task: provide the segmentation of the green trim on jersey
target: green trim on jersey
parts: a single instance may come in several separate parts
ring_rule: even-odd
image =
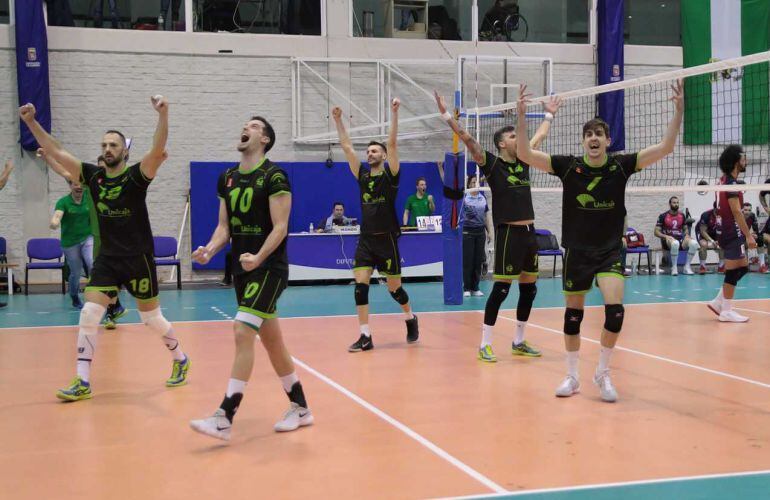
[[[110,173],[105,167],[105,176],[108,178],[116,178],[122,175],[127,172],[128,168],[128,164],[127,166],[125,163],[123,168],[120,172],[114,173]],[[145,176],[145,179],[150,180],[152,179],[147,179]],[[141,173],[141,168],[140,171]]]
[[[587,154],[584,154],[583,158],[583,162],[587,167],[592,168],[603,168],[607,163],[609,159],[609,157],[605,152],[604,157],[602,163],[599,165],[591,165],[589,162],[589,158]]]
[[[291,192],[289,191],[283,190],[269,195],[268,198],[272,198],[273,197],[287,194],[291,194]]]
[[[242,169],[240,164],[238,167],[238,171],[242,174],[247,175],[252,173],[258,169],[263,165],[267,158],[266,156],[263,156],[261,160],[254,166],[248,169]]]

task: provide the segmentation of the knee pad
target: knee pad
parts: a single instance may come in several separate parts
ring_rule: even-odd
[[[405,305],[409,302],[409,298],[407,292],[400,286],[398,289],[390,293],[394,300],[401,305]]]
[[[725,273],[724,283],[734,286],[737,286],[738,281],[748,272],[748,267],[742,267],[740,268],[728,270]]]
[[[535,283],[519,283],[519,298],[517,308],[517,320],[519,321],[526,322],[529,317],[533,303],[537,293],[537,287]]]
[[[580,335],[580,326],[582,322],[584,314],[584,310],[582,309],[566,308],[565,312],[564,321],[564,333],[567,335]]]
[[[160,335],[165,335],[171,328],[171,324],[166,320],[162,314],[160,307],[150,311],[139,311],[140,318],[144,324],[154,332]]]
[[[497,318],[500,306],[508,295],[511,284],[504,282],[496,281],[494,284],[486,304],[484,322],[485,325],[494,326]]]
[[[368,301],[369,285],[362,283],[355,283],[354,295],[356,306],[368,305]]]
[[[621,331],[624,318],[624,306],[621,304],[610,304],[605,306],[605,318],[604,329],[613,333],[618,333]]]
[[[96,335],[98,330],[99,325],[103,316],[106,311],[105,307],[93,302],[86,302],[81,311],[79,322],[80,332],[86,335]]]

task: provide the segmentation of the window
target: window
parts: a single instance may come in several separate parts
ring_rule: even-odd
[[[48,26],[61,26],[90,27],[113,29],[155,30],[159,29],[185,31],[184,0],[60,0],[47,3]]]
[[[589,18],[590,0],[479,0],[479,39],[483,41],[500,41],[585,44],[589,42]]]
[[[681,46],[680,0],[626,0],[625,7],[624,38],[626,44],[647,45]]]
[[[470,6],[462,0],[352,0],[353,20],[353,36],[423,39],[461,40],[459,21],[462,13],[461,6],[469,20]]]
[[[220,31],[250,33],[321,35],[321,2],[326,0],[195,0],[196,4],[195,9],[196,19],[194,31]]]

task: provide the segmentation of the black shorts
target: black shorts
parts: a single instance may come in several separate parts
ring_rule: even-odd
[[[601,250],[566,249],[563,274],[563,290],[565,294],[584,294],[591,290],[595,277],[611,276],[623,279],[623,266],[621,262],[621,247]]]
[[[361,234],[359,238],[354,260],[354,270],[363,269],[377,269],[383,276],[400,277],[401,273],[401,261],[399,249],[397,241],[397,235],[390,233],[382,234]]]
[[[125,287],[133,297],[140,301],[146,301],[154,299],[158,296],[158,282],[156,268],[153,256],[149,253],[135,256],[110,256],[99,253],[94,262],[90,279],[85,291],[118,292],[121,285]]]
[[[276,304],[288,281],[288,272],[280,270],[259,268],[249,272],[233,275],[233,282],[238,304],[238,312],[235,319],[253,326],[258,327],[262,320],[277,317]],[[254,317],[262,319],[257,321]]]
[[[521,273],[538,276],[538,246],[534,226],[530,225],[522,226],[506,224],[501,224],[496,227],[495,244],[495,260],[493,278],[498,279],[518,279]]]
[[[725,260],[742,260],[747,256],[746,251],[746,239],[740,236],[719,240],[719,245],[723,250]]]

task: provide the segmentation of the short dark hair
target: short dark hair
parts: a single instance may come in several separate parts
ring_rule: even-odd
[[[344,210],[344,204],[340,201],[335,201],[332,208],[334,209],[339,205],[343,207]]]
[[[676,196],[671,196],[668,201],[669,203],[670,204],[672,200],[677,199],[678,201],[678,197]]]
[[[125,135],[121,132],[117,130],[111,129],[105,132],[105,136],[107,134],[115,134],[120,136],[122,140],[124,147],[126,147],[127,143],[127,141]]]
[[[372,140],[372,142],[371,140],[367,146],[367,149],[372,146],[375,145],[381,147],[386,154],[387,152],[387,147],[383,143],[376,141]]]
[[[585,137],[588,131],[599,129],[603,131],[606,137],[610,137],[609,125],[603,119],[599,118],[595,118],[586,122],[583,127],[582,132],[582,137]]]
[[[733,170],[736,164],[744,153],[743,146],[736,144],[731,144],[724,149],[719,158],[719,166],[721,171],[725,174],[730,174]]]
[[[276,136],[275,137],[275,132],[271,124],[264,118],[260,116],[252,116],[251,120],[256,120],[261,121],[264,125],[264,129],[270,141],[265,147],[265,153],[269,152],[274,145]]]
[[[502,140],[504,134],[509,133],[515,133],[516,129],[513,125],[507,125],[502,127],[496,131],[493,137],[494,144],[498,151],[500,150],[499,144]]]
[[[416,185],[419,184],[420,181],[425,181],[427,184],[426,178],[421,176],[416,179]]]
[[[750,207],[753,205],[749,202],[747,201],[743,203],[743,207],[749,206]]]

